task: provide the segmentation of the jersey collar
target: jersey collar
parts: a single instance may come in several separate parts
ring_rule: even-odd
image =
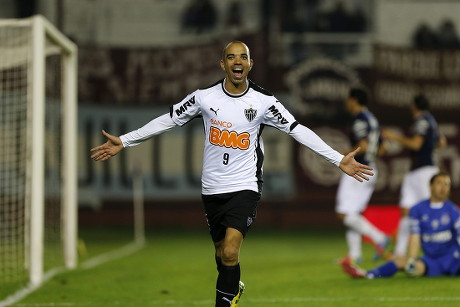
[[[249,81],[250,80],[246,79],[246,89],[243,93],[239,94],[232,94],[227,91],[225,87],[225,83],[226,79],[225,77],[222,82],[222,88],[225,94],[233,98],[237,98],[242,96],[246,94],[248,92],[249,88]]]
[[[434,202],[430,201],[430,207],[434,209],[439,209],[443,207],[444,203],[445,202]]]

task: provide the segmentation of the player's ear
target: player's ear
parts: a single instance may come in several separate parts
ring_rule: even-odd
[[[254,64],[254,63],[253,59],[250,59],[250,66],[249,70],[251,70]]]
[[[220,60],[220,63],[221,69],[225,71],[225,67],[224,62],[223,60]]]

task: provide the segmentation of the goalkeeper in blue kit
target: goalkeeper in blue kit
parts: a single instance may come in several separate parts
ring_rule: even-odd
[[[390,277],[396,274],[399,270],[404,269],[407,275],[413,277],[423,276],[460,275],[460,212],[456,205],[448,199],[451,185],[451,181],[449,175],[445,173],[438,173],[431,178],[430,183],[431,198],[420,202],[410,209],[409,215],[410,221],[410,232],[408,256],[405,260],[398,257],[393,260],[389,261],[378,267],[367,271],[355,265],[351,262],[341,264],[344,271],[349,275],[356,278],[372,278]],[[419,257],[420,249],[423,249],[423,256]]]

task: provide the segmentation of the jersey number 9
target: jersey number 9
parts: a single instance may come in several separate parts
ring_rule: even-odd
[[[221,162],[225,165],[228,165],[229,161],[229,155],[228,153],[224,153],[223,156],[223,162]]]

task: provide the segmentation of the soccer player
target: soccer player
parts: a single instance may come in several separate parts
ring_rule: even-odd
[[[362,260],[362,235],[369,237],[375,243],[376,249],[374,260],[379,259],[383,253],[390,240],[388,236],[377,228],[364,217],[361,213],[365,210],[374,190],[378,172],[375,163],[376,156],[384,149],[380,139],[380,128],[378,120],[367,108],[368,102],[368,96],[365,89],[357,87],[350,89],[348,97],[345,101],[345,108],[349,114],[353,116],[350,139],[352,147],[347,153],[356,150],[359,146],[360,150],[356,155],[355,159],[359,162],[363,164],[372,166],[374,170],[374,176],[364,183],[360,183],[345,174],[341,177],[336,197],[336,213],[347,229],[346,232],[346,240],[348,247],[348,256],[341,261],[352,261],[358,263]]]
[[[430,198],[422,201],[410,209],[409,220],[410,218],[410,236],[408,254],[408,258],[396,257],[393,261],[389,261],[378,267],[368,271],[364,270],[350,262],[341,264],[345,272],[355,278],[367,278],[371,279],[375,278],[388,277],[395,275],[400,269],[404,269],[407,275],[411,277],[426,276],[455,275],[460,276],[460,212],[456,205],[448,199],[451,185],[451,181],[449,175],[445,173],[438,173],[431,178],[429,185],[431,193]],[[420,248],[423,250],[423,256],[419,258]]]
[[[435,119],[429,111],[429,101],[424,95],[420,94],[415,97],[413,102],[410,107],[414,122],[412,128],[412,136],[407,136],[401,135],[393,131],[385,129],[382,130],[382,137],[385,139],[398,142],[404,147],[410,150],[411,156],[411,161],[410,172],[405,175],[401,189],[401,196],[400,200],[401,214],[394,252],[394,256],[404,258],[407,251],[409,232],[409,221],[408,214],[409,210],[412,206],[420,201],[429,197],[430,193],[428,186],[429,179],[440,170],[439,169],[434,159],[434,153],[437,146],[446,146],[446,139],[439,133],[437,123]]]
[[[243,42],[235,41],[230,43],[224,48],[220,65],[225,74],[225,78],[206,88],[198,89],[170,108],[170,112],[154,119],[141,128],[118,137],[102,132],[108,138],[107,142],[92,149],[92,160],[103,161],[114,156],[124,148],[137,145],[155,135],[185,124],[195,118],[200,117],[203,121],[205,137],[204,154],[202,172],[202,198],[211,236],[215,247],[215,257],[218,273],[216,288],[216,306],[237,306],[244,286],[240,281],[240,270],[239,259],[241,244],[256,216],[256,209],[262,190],[263,143],[261,135],[264,126],[272,126],[288,134],[301,143],[340,168],[344,172],[358,181],[368,180],[373,175],[372,168],[355,161],[354,156],[360,148],[345,156],[332,149],[308,128],[298,123],[295,119],[273,95],[248,79],[248,74],[254,65],[249,48]]]

